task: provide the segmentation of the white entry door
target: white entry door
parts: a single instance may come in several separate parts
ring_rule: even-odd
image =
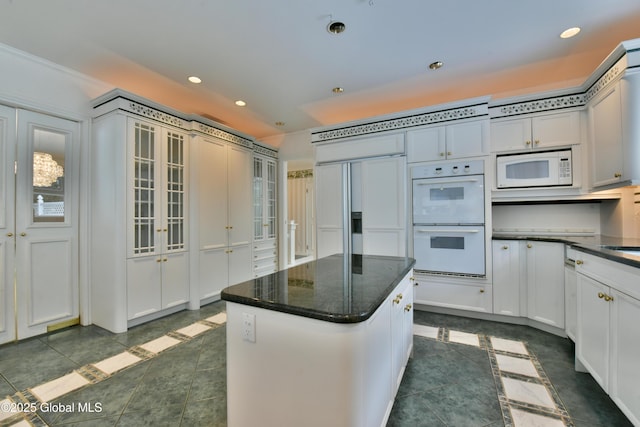
[[[15,153],[15,163],[3,162],[4,172],[2,186],[7,193],[3,198],[5,220],[3,226],[4,267],[5,322],[9,326],[0,342],[25,338],[44,333],[53,325],[71,324],[78,320],[79,312],[78,289],[78,238],[77,234],[78,188],[78,160],[75,148],[79,132],[78,123],[24,110],[17,110],[10,126],[17,122],[15,137],[5,132],[5,151]]]
[[[14,228],[15,190],[14,184],[15,152],[15,110],[4,106],[0,106],[0,245],[0,344],[6,342],[15,340],[16,336],[15,326],[14,293],[14,258],[15,252],[14,248],[15,236]]]

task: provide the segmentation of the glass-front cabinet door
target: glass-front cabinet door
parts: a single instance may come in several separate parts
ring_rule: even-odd
[[[132,229],[130,240],[131,256],[139,256],[159,254],[169,252],[184,251],[186,247],[186,213],[185,202],[186,192],[185,171],[186,163],[185,135],[161,128],[153,124],[133,120],[131,127],[133,135],[133,155],[132,176],[133,190],[130,217]]]
[[[266,190],[265,209],[266,219],[265,223],[266,233],[266,238],[270,239],[274,239],[276,236],[277,225],[276,220],[277,205],[276,192],[276,162],[268,159],[266,162],[266,180],[265,184]]]
[[[130,158],[129,172],[130,192],[128,206],[128,220],[127,307],[129,320],[142,317],[165,308],[185,303],[189,296],[188,288],[187,211],[187,163],[186,134],[150,122],[129,118]]]
[[[253,161],[253,192],[254,232],[254,241],[258,241],[275,238],[277,230],[277,216],[276,173],[276,162],[270,159],[256,156]]]
[[[264,166],[264,159],[258,157],[254,157],[253,164],[253,203],[254,221],[253,219],[254,227],[254,240],[258,241],[263,240],[265,236],[264,223],[264,180],[263,176]]]
[[[160,178],[160,170],[157,165],[159,161],[158,136],[159,129],[153,125],[135,121],[133,125],[133,166],[132,170],[133,180],[133,190],[132,211],[129,217],[132,224],[132,231],[130,235],[130,256],[152,255],[158,252],[157,241],[157,234],[162,229],[157,229],[156,225],[159,214],[156,191]]]

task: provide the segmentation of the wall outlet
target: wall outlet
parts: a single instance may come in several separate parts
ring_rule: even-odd
[[[255,314],[243,313],[242,316],[242,340],[250,342],[256,342],[255,327]]]

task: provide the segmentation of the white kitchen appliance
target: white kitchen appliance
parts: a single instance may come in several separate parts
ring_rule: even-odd
[[[572,153],[570,149],[561,150],[518,154],[500,155],[496,156],[496,176],[498,189],[511,188],[573,186]]]
[[[416,261],[415,270],[451,275],[478,276],[485,276],[485,251],[484,160],[475,160],[450,163],[441,163],[415,167],[412,170],[413,234],[414,257]]]

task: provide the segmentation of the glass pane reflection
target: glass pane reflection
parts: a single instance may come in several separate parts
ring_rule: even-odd
[[[33,160],[32,164],[33,180],[33,222],[63,222],[65,218],[65,188],[64,184],[65,176],[65,155],[66,135],[40,129],[35,129],[33,135]]]

